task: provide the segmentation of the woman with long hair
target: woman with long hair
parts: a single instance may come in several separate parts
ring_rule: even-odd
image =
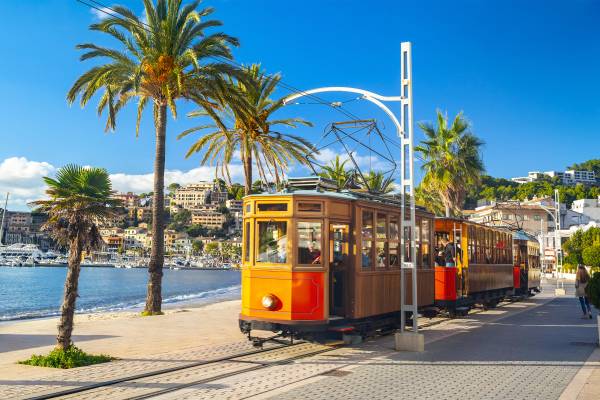
[[[575,284],[576,289],[575,294],[579,299],[583,314],[582,318],[587,318],[592,319],[592,315],[591,308],[586,290],[586,288],[590,279],[590,276],[585,267],[579,263],[576,275]]]

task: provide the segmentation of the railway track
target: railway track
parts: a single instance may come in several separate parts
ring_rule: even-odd
[[[213,360],[199,362],[101,382],[79,387],[36,396],[27,397],[32,400],[53,399],[96,399],[100,398],[121,399],[145,399],[187,388],[193,386],[208,383],[233,376],[274,366],[287,364],[299,359],[335,350],[338,347],[303,342],[293,344],[283,345],[263,350],[250,351]]]
[[[295,344],[280,344],[267,349],[260,349],[244,352],[210,360],[204,360],[187,364],[95,383],[83,386],[30,397],[27,398],[33,400],[56,399],[96,399],[101,398],[137,400],[145,399],[173,392],[197,385],[205,384],[234,376],[278,365],[288,364],[300,359],[335,350],[339,347],[303,342],[299,342]],[[444,316],[435,318],[419,325],[419,329],[427,328],[452,319]],[[469,315],[483,313],[485,309],[470,310]],[[505,301],[498,304],[497,308],[502,308],[514,301]]]

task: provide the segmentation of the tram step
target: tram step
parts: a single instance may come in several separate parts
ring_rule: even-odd
[[[351,326],[333,326],[335,327],[331,327],[328,329],[329,331],[345,333],[354,331],[355,328]]]

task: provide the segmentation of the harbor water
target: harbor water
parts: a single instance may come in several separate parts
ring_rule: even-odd
[[[65,277],[67,271],[66,267],[56,267],[18,268],[0,267],[0,321],[46,317],[58,315],[62,299]],[[135,310],[143,308],[146,294],[147,270],[140,268],[125,269],[90,267],[82,267],[79,283],[79,297],[77,301],[77,313],[88,313],[127,310]],[[165,270],[163,280],[163,304],[168,305],[178,303],[204,303],[239,298],[240,288],[240,272],[233,270]]]

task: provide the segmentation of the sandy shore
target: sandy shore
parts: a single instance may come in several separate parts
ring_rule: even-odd
[[[239,300],[232,300],[201,306],[188,305],[167,309],[163,316],[141,317],[139,312],[120,312],[76,315],[73,341],[77,346],[90,353],[100,353],[126,359],[175,351],[193,347],[226,343],[245,339],[238,329]],[[5,379],[41,376],[49,373],[53,369],[17,365],[16,362],[27,358],[32,354],[41,354],[49,352],[54,347],[58,318],[16,321],[0,324],[0,376]]]

